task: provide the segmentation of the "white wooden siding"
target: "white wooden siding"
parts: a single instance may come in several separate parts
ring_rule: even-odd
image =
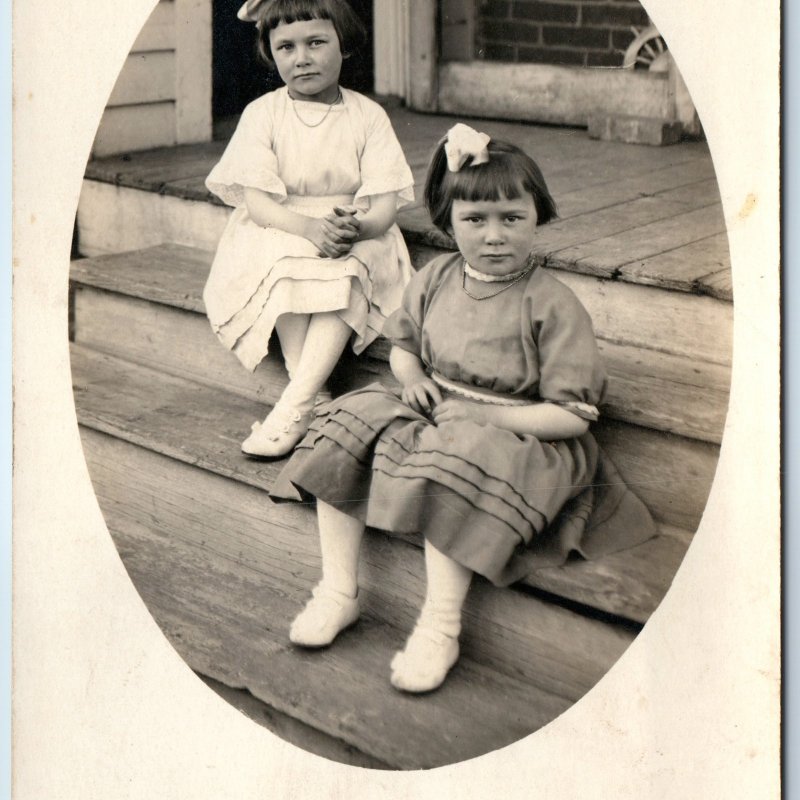
[[[93,155],[99,157],[116,153],[184,143],[208,141],[212,135],[211,102],[212,83],[211,60],[212,39],[211,0],[162,0],[156,6],[134,43],[110,97],[94,142]]]
[[[176,96],[176,76],[175,53],[173,50],[133,53],[128,56],[106,107],[142,105],[167,101],[175,102]]]
[[[175,38],[175,2],[171,0],[162,0],[155,8],[136,40],[131,50],[132,53],[163,50],[174,50]]]
[[[95,141],[93,151],[96,157],[122,152],[140,150],[175,144],[175,102],[165,102],[152,104],[106,108]]]

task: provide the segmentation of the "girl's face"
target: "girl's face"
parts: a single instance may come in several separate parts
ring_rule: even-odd
[[[452,232],[461,253],[471,267],[485,273],[495,275],[507,275],[523,269],[530,254],[538,218],[533,197],[524,191],[519,198],[511,199],[502,198],[496,201],[479,201],[453,200],[451,219]]]
[[[332,22],[326,19],[313,19],[306,21],[298,21],[288,24],[280,24],[269,33],[271,52],[281,78],[287,85],[290,96],[296,99],[331,104],[338,98],[338,82],[343,59],[338,36]]]

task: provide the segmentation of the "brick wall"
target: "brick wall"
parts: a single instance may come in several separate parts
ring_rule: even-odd
[[[649,24],[647,14],[637,0],[479,0],[476,39],[477,57],[488,60],[514,62],[528,62],[590,66],[620,66],[624,52],[634,36],[630,26],[642,28]]]

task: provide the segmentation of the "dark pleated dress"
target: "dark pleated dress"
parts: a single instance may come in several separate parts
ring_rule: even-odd
[[[509,585],[537,568],[562,564],[572,551],[590,559],[633,546],[655,535],[655,527],[643,503],[627,489],[591,434],[552,442],[467,420],[436,425],[404,404],[397,392],[374,383],[325,405],[275,483],[270,496],[277,501],[318,498],[377,529],[423,535],[440,551],[498,585]],[[458,253],[438,257],[416,274],[406,289],[402,306],[388,320],[383,334],[395,345],[417,355],[458,398],[464,390],[480,395],[488,403],[555,403],[593,421],[605,387],[605,378],[589,316],[571,290],[538,266],[527,278],[494,297],[477,302],[462,290],[463,263]]]

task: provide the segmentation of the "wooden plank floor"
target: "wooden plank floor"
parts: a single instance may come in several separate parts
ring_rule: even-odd
[[[265,580],[264,574],[242,559],[233,559],[178,535],[187,528],[164,527],[157,494],[151,517],[131,511],[101,489],[98,493],[105,518],[130,577],[162,631],[192,669],[231,688],[245,688],[268,707],[335,740],[346,742],[370,758],[399,769],[429,768],[480,755],[534,732],[568,708],[573,701],[496,671],[464,656],[443,689],[423,700],[394,691],[389,684],[389,666],[393,653],[403,644],[405,633],[366,615],[331,648],[312,652],[289,645],[284,624],[298,609],[297,599]],[[93,473],[104,481],[103,461],[95,461],[97,446],[89,445]]]
[[[605,287],[597,287],[600,297],[587,296],[587,287],[573,287],[590,309],[599,299],[606,310],[593,309],[595,329],[610,378],[603,414],[653,428],[718,443],[721,439],[727,404],[730,346],[717,332],[726,327],[730,305],[711,298],[681,294],[676,304],[672,293],[616,282],[612,288],[638,296],[611,298]],[[228,375],[232,386],[250,380],[228,352],[216,346],[205,318],[201,293],[213,258],[209,251],[172,245],[163,245],[149,249],[74,261],[71,274],[74,285],[82,287],[75,293],[76,315],[82,315],[81,341],[107,349],[104,343],[114,338],[120,315],[124,315],[130,327],[124,341],[130,356],[144,364],[157,360],[155,341],[163,338],[163,354],[177,355],[179,374],[185,373],[193,360],[201,367],[196,375],[208,374],[211,362]],[[259,398],[275,393],[268,402],[275,402],[286,381],[282,367],[269,375],[269,384],[263,383]],[[370,359],[388,360],[388,344],[380,339],[366,351]],[[175,317],[166,312],[169,307],[203,316],[201,321],[194,321],[197,335],[190,335],[186,313]],[[363,357],[351,364],[356,372],[372,372],[374,367]],[[172,352],[172,343],[180,338],[188,352]],[[584,276],[568,275],[581,283],[605,283]],[[634,309],[636,317],[628,319],[624,309]],[[136,341],[141,345],[134,356],[131,349]],[[121,302],[123,296],[137,301]],[[376,378],[365,375],[368,382]]]
[[[685,142],[662,148],[590,140],[585,130],[475,119],[469,123],[497,138],[509,139],[521,145],[539,161],[564,220],[540,230],[540,249],[557,268],[732,300],[728,246],[723,215],[710,154],[704,142]],[[85,173],[88,179],[184,198],[221,204],[205,190],[204,179],[224,149],[225,141],[125,154],[90,162]],[[431,148],[457,118],[414,113],[402,108],[388,108],[389,114],[415,176],[417,202],[401,212],[399,222],[407,237],[431,245],[448,245],[446,238],[433,228],[419,201],[424,173]]]
[[[93,429],[233,481],[263,491],[272,486],[281,464],[243,459],[238,451],[242,425],[264,414],[262,405],[219,389],[203,387],[180,378],[166,375],[73,345],[72,364],[79,422]],[[660,509],[673,517],[661,525],[661,536],[632,550],[590,562],[572,562],[565,567],[538,570],[526,582],[531,588],[541,589],[606,612],[640,622],[646,621],[665,593],[691,539],[691,532],[704,505],[716,461],[715,454],[699,443],[692,444],[703,452],[690,453],[685,442],[675,451],[671,437],[653,435],[645,429],[631,428],[625,438],[613,426],[608,436],[600,435],[603,445],[656,515]],[[674,473],[654,472],[662,461],[679,465]],[[275,514],[290,515],[297,506],[292,504],[275,507]],[[626,450],[616,450],[623,441]],[[654,450],[663,458],[654,459]]]

